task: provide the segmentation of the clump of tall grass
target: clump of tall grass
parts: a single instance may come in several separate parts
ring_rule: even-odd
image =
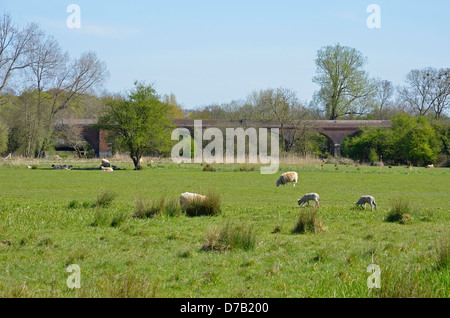
[[[164,206],[164,210],[163,212],[165,216],[172,217],[180,216],[181,214],[181,208],[180,208],[178,199],[174,197],[173,197],[166,200]]]
[[[239,225],[235,225],[229,222],[220,229],[216,228],[210,228],[205,236],[202,248],[202,251],[214,251],[223,252],[229,250],[235,249],[239,249],[248,250],[253,249],[256,244],[256,234],[252,225],[245,224]]]
[[[96,201],[95,206],[104,208],[110,206],[112,202],[117,196],[118,195],[114,192],[107,190],[98,194],[97,197]]]
[[[203,169],[203,171],[216,171],[217,169],[209,164],[206,164]]]
[[[320,219],[317,214],[317,209],[312,209],[314,210],[301,211],[298,219],[292,232],[293,233],[303,234],[308,232],[315,233],[324,232],[327,230]]]
[[[239,171],[244,172],[254,171],[255,169],[255,167],[251,166],[253,167],[249,167],[244,165],[245,166],[240,166]]]
[[[97,208],[97,209],[96,213],[94,217],[94,221],[91,224],[91,226],[99,226],[114,227],[118,227],[128,218],[128,214],[126,212],[122,211],[114,211]]]
[[[183,207],[183,211],[186,215],[190,217],[201,216],[215,216],[221,214],[221,201],[220,197],[216,192],[211,191],[206,194],[206,199],[196,198],[191,201],[185,206]]]
[[[436,267],[438,270],[443,269],[448,267],[450,263],[450,241],[449,239],[445,239],[438,243],[437,250],[437,254],[438,258],[437,262]]]
[[[163,216],[163,215],[171,217],[178,216],[182,213],[176,198],[171,198],[167,199],[164,195],[160,199],[149,201],[143,198],[135,198],[135,212],[133,217],[142,219],[147,218],[152,218],[158,216]]]
[[[401,224],[405,224],[412,220],[411,213],[412,209],[408,201],[399,201],[401,200],[393,202],[391,210],[388,213],[385,219],[386,222],[395,222]]]

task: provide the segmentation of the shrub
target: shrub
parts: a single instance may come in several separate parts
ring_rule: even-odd
[[[221,252],[237,248],[245,250],[249,250],[255,247],[256,241],[256,236],[252,225],[245,224],[239,225],[235,225],[231,223],[227,223],[220,229],[215,228],[213,229],[209,229],[204,241],[202,248],[203,251],[216,251]]]
[[[98,194],[95,206],[100,207],[108,207],[117,196],[117,194],[111,191],[107,191],[109,190],[105,191],[104,191],[99,194]]]
[[[312,210],[299,212],[301,213],[300,214],[297,222],[293,230],[292,229],[292,233],[297,233],[301,234],[309,232],[316,233],[324,231],[326,231],[326,227],[323,224],[321,220],[317,215],[317,209]]]
[[[403,201],[397,201],[395,202],[394,202],[391,209],[388,213],[385,219],[386,222],[396,222],[400,224],[405,224],[411,220],[412,218],[410,214],[411,212],[411,208],[409,204],[409,202]]]
[[[188,217],[203,216],[215,216],[221,213],[221,203],[220,196],[214,192],[211,191],[206,194],[206,200],[199,199],[195,199],[190,202],[185,208],[184,206],[184,211]]]

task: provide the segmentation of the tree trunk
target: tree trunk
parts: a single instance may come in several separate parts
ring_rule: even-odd
[[[135,167],[134,170],[141,170],[140,159],[141,159],[141,155],[131,155],[130,153],[130,156],[133,161]]]

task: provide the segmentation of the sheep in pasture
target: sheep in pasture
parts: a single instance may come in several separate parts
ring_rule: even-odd
[[[307,193],[309,194],[305,194],[302,198],[298,200],[298,205],[303,206],[304,203],[307,203],[309,207],[309,201],[312,200],[316,202],[316,207],[320,207],[319,200],[319,195],[316,193]]]
[[[295,172],[285,172],[287,173],[283,173],[279,178],[276,183],[276,185],[278,188],[280,184],[287,186],[285,185],[289,182],[293,182],[293,184],[294,188],[298,180],[298,174]]]
[[[364,195],[366,196],[362,196],[357,202],[353,203],[362,207],[360,208],[366,209],[366,203],[370,204],[371,206],[371,211],[373,211],[373,206],[375,206],[376,211],[377,209],[377,205],[373,196],[368,195]]]
[[[68,165],[54,165],[53,163],[52,167],[53,169],[58,170],[71,170],[73,166],[72,165],[66,166]]]
[[[103,171],[107,171],[112,172],[114,171],[113,168],[109,167],[107,167],[101,166],[101,170]]]
[[[428,165],[427,164],[426,168],[434,168],[434,165],[432,164]]]
[[[109,160],[105,159],[101,159],[101,167],[109,167],[111,166]]]
[[[189,204],[196,200],[201,201],[203,201],[207,199],[207,197],[199,194],[186,192],[179,195],[180,202],[180,206],[183,211],[187,209],[185,208],[188,208]]]

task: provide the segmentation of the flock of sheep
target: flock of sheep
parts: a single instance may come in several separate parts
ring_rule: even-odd
[[[288,172],[282,174],[276,182],[276,186],[282,185],[286,186],[287,183],[292,182],[294,187],[298,180],[298,174],[292,171]],[[377,211],[377,205],[373,196],[367,195],[363,195],[358,201],[353,203],[366,210],[366,204],[370,204],[371,208],[371,211],[373,211],[373,206]],[[309,206],[309,201],[316,201],[316,207],[320,207],[319,200],[319,195],[316,193],[309,193],[304,195],[301,199],[298,200],[298,205],[303,206],[306,202]]]
[[[196,200],[202,201],[207,199],[207,197],[199,194],[186,192],[180,195],[180,205],[183,210],[190,202]],[[294,187],[298,180],[298,173],[290,171],[282,174],[276,182],[276,186],[278,187],[282,185],[286,186],[286,184],[292,182]],[[353,203],[366,210],[366,204],[370,204],[371,208],[371,211],[373,211],[373,206],[377,211],[377,205],[373,196],[365,195],[360,197],[358,201]],[[309,207],[309,201],[315,201],[316,207],[320,207],[319,200],[320,196],[316,193],[308,193],[298,200],[298,204],[301,208],[306,202]]]
[[[286,186],[288,183],[292,182],[294,187],[298,181],[298,176],[297,172],[292,171],[281,174],[279,178],[276,182],[276,186],[278,187],[282,185]],[[202,201],[207,199],[207,197],[199,194],[186,192],[180,195],[180,205],[183,210],[191,201],[198,200]],[[372,212],[374,206],[377,211],[377,205],[373,196],[365,195],[360,197],[358,201],[353,203],[366,210],[366,204],[370,204]],[[308,193],[298,200],[298,204],[301,208],[306,202],[309,207],[309,201],[315,201],[316,207],[320,207],[319,198],[321,197],[316,193]],[[102,159],[100,169],[103,171],[114,171],[115,166],[111,166],[110,162],[106,159]],[[59,165],[52,165],[52,169],[63,170],[71,170],[73,166]]]

